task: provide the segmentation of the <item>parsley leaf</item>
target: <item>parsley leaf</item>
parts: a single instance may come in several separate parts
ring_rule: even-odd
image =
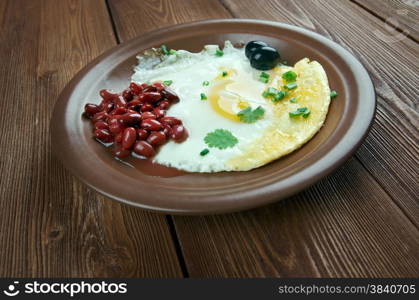
[[[240,121],[244,122],[245,123],[253,123],[262,118],[265,112],[265,110],[260,106],[259,106],[255,109],[253,111],[251,107],[248,107],[240,111],[237,115],[240,119]]]
[[[297,76],[298,75],[294,72],[292,71],[288,71],[282,74],[282,79],[283,77],[284,81],[290,83],[290,82],[294,82],[296,80]]]
[[[166,45],[161,45],[160,50],[161,48],[162,53],[165,55],[169,55],[169,52]]]
[[[224,55],[224,52],[222,51],[223,50],[217,49],[215,53],[215,55],[220,57]]]
[[[169,86],[174,82],[171,80],[165,80],[164,82],[163,80],[163,84],[167,86]]]
[[[205,143],[210,147],[212,147],[220,149],[224,149],[235,146],[238,142],[238,140],[235,136],[234,137],[230,131],[223,129],[217,129],[212,132],[208,133],[204,139]]]
[[[332,99],[333,99],[337,97],[338,95],[338,93],[334,90],[333,89],[330,93],[331,100]]]

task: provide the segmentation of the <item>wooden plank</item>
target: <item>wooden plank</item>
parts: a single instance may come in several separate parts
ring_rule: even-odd
[[[164,216],[152,214],[116,203],[99,195],[75,179],[52,157],[49,135],[49,120],[58,94],[75,73],[92,59],[116,44],[105,1],[62,0],[57,6],[57,1],[8,0],[0,3],[1,38],[0,58],[0,79],[3,96],[0,102],[0,107],[3,114],[0,123],[2,155],[0,159],[2,174],[0,186],[0,243],[1,247],[0,264],[0,276],[47,277],[119,277],[123,276],[178,277],[182,276],[170,233]]]
[[[228,18],[232,17],[218,1],[204,0],[182,0],[169,1],[171,0],[145,1],[128,0],[122,1],[114,0],[110,0],[109,3],[115,23],[117,32],[121,40],[127,40],[144,33],[155,29],[170,25],[200,20],[216,18]]]
[[[378,104],[376,121],[368,138],[356,156],[419,228],[419,204],[417,200],[418,188],[417,184],[419,156],[418,140],[419,116],[417,109],[417,94],[419,63],[417,55],[419,48],[417,44],[407,38],[390,44],[373,33],[383,29],[384,25],[382,21],[376,18],[355,4],[348,1],[340,1],[338,6],[328,1],[274,1],[264,0],[260,1],[258,6],[253,6],[247,1],[226,0],[225,3],[236,17],[251,18],[261,18],[294,24],[317,32],[337,42],[356,55],[368,70],[374,82],[378,97]]]
[[[418,231],[384,191],[357,160],[353,159],[335,174],[289,200],[264,208],[247,212],[225,215],[201,217],[174,217],[175,224],[185,258],[189,273],[193,277],[213,277],[236,276],[240,277],[283,276],[407,276],[418,272],[416,250],[418,246]],[[143,33],[145,27],[149,30],[154,29],[146,22],[156,22],[147,19],[160,15],[166,17],[159,19],[158,27],[192,20],[187,15],[193,15],[195,19],[228,17],[223,6],[215,6],[215,1],[201,1],[191,10],[189,1],[155,1],[152,6],[160,8],[152,14],[146,9],[138,9],[140,1],[110,1],[112,12],[121,40],[129,39]],[[174,18],[162,10],[181,12]],[[136,14],[127,13],[137,6]],[[241,3],[252,6],[248,1],[239,1]],[[259,4],[246,10],[254,10]],[[147,23],[143,26],[140,19]],[[207,9],[210,4],[213,10]]]
[[[419,41],[419,4],[413,0],[388,0],[384,1],[370,0],[351,0],[353,1],[373,14],[385,21],[387,25],[385,34],[400,36],[397,31],[394,30],[393,27],[397,28],[403,34],[408,36],[417,41]]]
[[[251,211],[226,215],[199,217],[175,217],[176,227],[186,259],[190,276],[205,277],[372,277],[388,277],[417,276],[419,272],[419,238],[418,231],[392,201],[371,176],[367,175],[357,160],[352,159],[334,174],[301,193],[277,204]]]

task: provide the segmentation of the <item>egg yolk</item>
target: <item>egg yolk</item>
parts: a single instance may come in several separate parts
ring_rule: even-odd
[[[215,112],[224,117],[228,119],[237,122],[241,122],[237,114],[238,112],[247,107],[250,106],[249,103],[236,93],[229,91],[228,86],[231,84],[235,83],[234,78],[236,74],[236,71],[232,69],[228,70],[224,70],[214,79],[215,85],[211,90],[208,98],[212,108]]]

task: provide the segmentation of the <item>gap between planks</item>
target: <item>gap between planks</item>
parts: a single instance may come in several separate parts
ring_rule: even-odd
[[[402,212],[413,226],[419,230],[419,228],[412,218],[398,202],[394,198],[387,190],[384,185],[379,182],[376,178],[376,177],[363,163],[358,157],[356,153],[356,151],[353,155],[353,158],[357,160],[360,164],[372,178],[381,188],[389,197],[393,202]],[[365,7],[356,2],[358,0],[348,0],[351,2],[360,7],[369,13],[383,22],[385,22],[385,19],[376,14]],[[235,18],[240,18],[240,16],[235,13],[225,2],[225,0],[219,0],[219,3]],[[402,30],[396,27],[392,24],[388,24],[390,25],[394,28],[399,31],[403,34],[405,34]],[[406,34],[407,38],[408,37],[414,41],[417,42],[414,38]]]
[[[184,277],[189,277],[187,268],[183,253],[173,220],[173,216],[167,215],[166,216],[167,225],[171,234],[178,259]],[[408,214],[404,210],[387,191],[384,187],[376,178],[372,172],[368,170],[359,158],[355,155],[352,156],[360,163],[361,167],[365,169],[371,177],[381,188],[389,197],[396,205],[413,225],[418,229],[418,227]],[[112,12],[109,4],[109,0],[103,0],[105,1],[112,27],[117,44],[121,43],[118,32]],[[358,6],[381,21],[385,23],[385,19],[359,3],[355,0],[350,0],[353,4]],[[226,4],[224,0],[220,0],[218,1],[234,19],[240,17]],[[397,27],[392,24],[387,24],[394,28],[412,40],[418,42],[415,38],[409,35],[406,35],[404,31]]]
[[[406,31],[397,26],[396,26],[390,22],[387,22],[385,18],[372,10],[363,4],[358,0],[348,0],[363,9],[386,24],[392,27],[399,32],[409,38],[413,41],[417,43],[419,43],[419,42],[415,37],[410,34],[405,32]]]
[[[175,249],[178,260],[181,270],[182,274],[184,278],[189,278],[189,274],[188,272],[186,263],[178,235],[176,231],[176,228],[171,215],[165,215],[166,221],[170,234],[172,238],[173,245]],[[121,43],[113,15],[109,4],[109,0],[104,0],[110,21],[116,42],[118,45]]]

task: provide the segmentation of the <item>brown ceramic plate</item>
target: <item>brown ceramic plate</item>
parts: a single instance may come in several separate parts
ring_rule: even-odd
[[[367,72],[354,56],[337,44],[313,32],[293,26],[274,22],[254,20],[233,19],[229,20],[213,20],[179,25],[154,31],[122,44],[101,55],[78,73],[62,92],[56,105],[51,123],[53,150],[65,166],[85,183],[106,196],[119,201],[146,209],[162,212],[180,214],[202,214],[228,212],[252,208],[281,200],[305,188],[334,170],[350,157],[365,137],[374,117],[376,101],[373,85]],[[292,64],[304,57],[319,61],[326,70],[331,89],[338,91],[339,96],[333,100],[324,126],[317,135],[300,149],[285,157],[260,168],[245,172],[225,172],[209,174],[188,173],[178,176],[159,176],[159,168],[145,172],[117,162],[105,148],[93,140],[90,122],[80,118],[86,102],[99,103],[98,90],[105,88],[119,91],[128,86],[136,60],[136,54],[145,49],[166,44],[169,48],[199,51],[206,44],[223,44],[226,39],[235,42],[247,42],[251,40],[262,40],[279,49],[282,58]]]

